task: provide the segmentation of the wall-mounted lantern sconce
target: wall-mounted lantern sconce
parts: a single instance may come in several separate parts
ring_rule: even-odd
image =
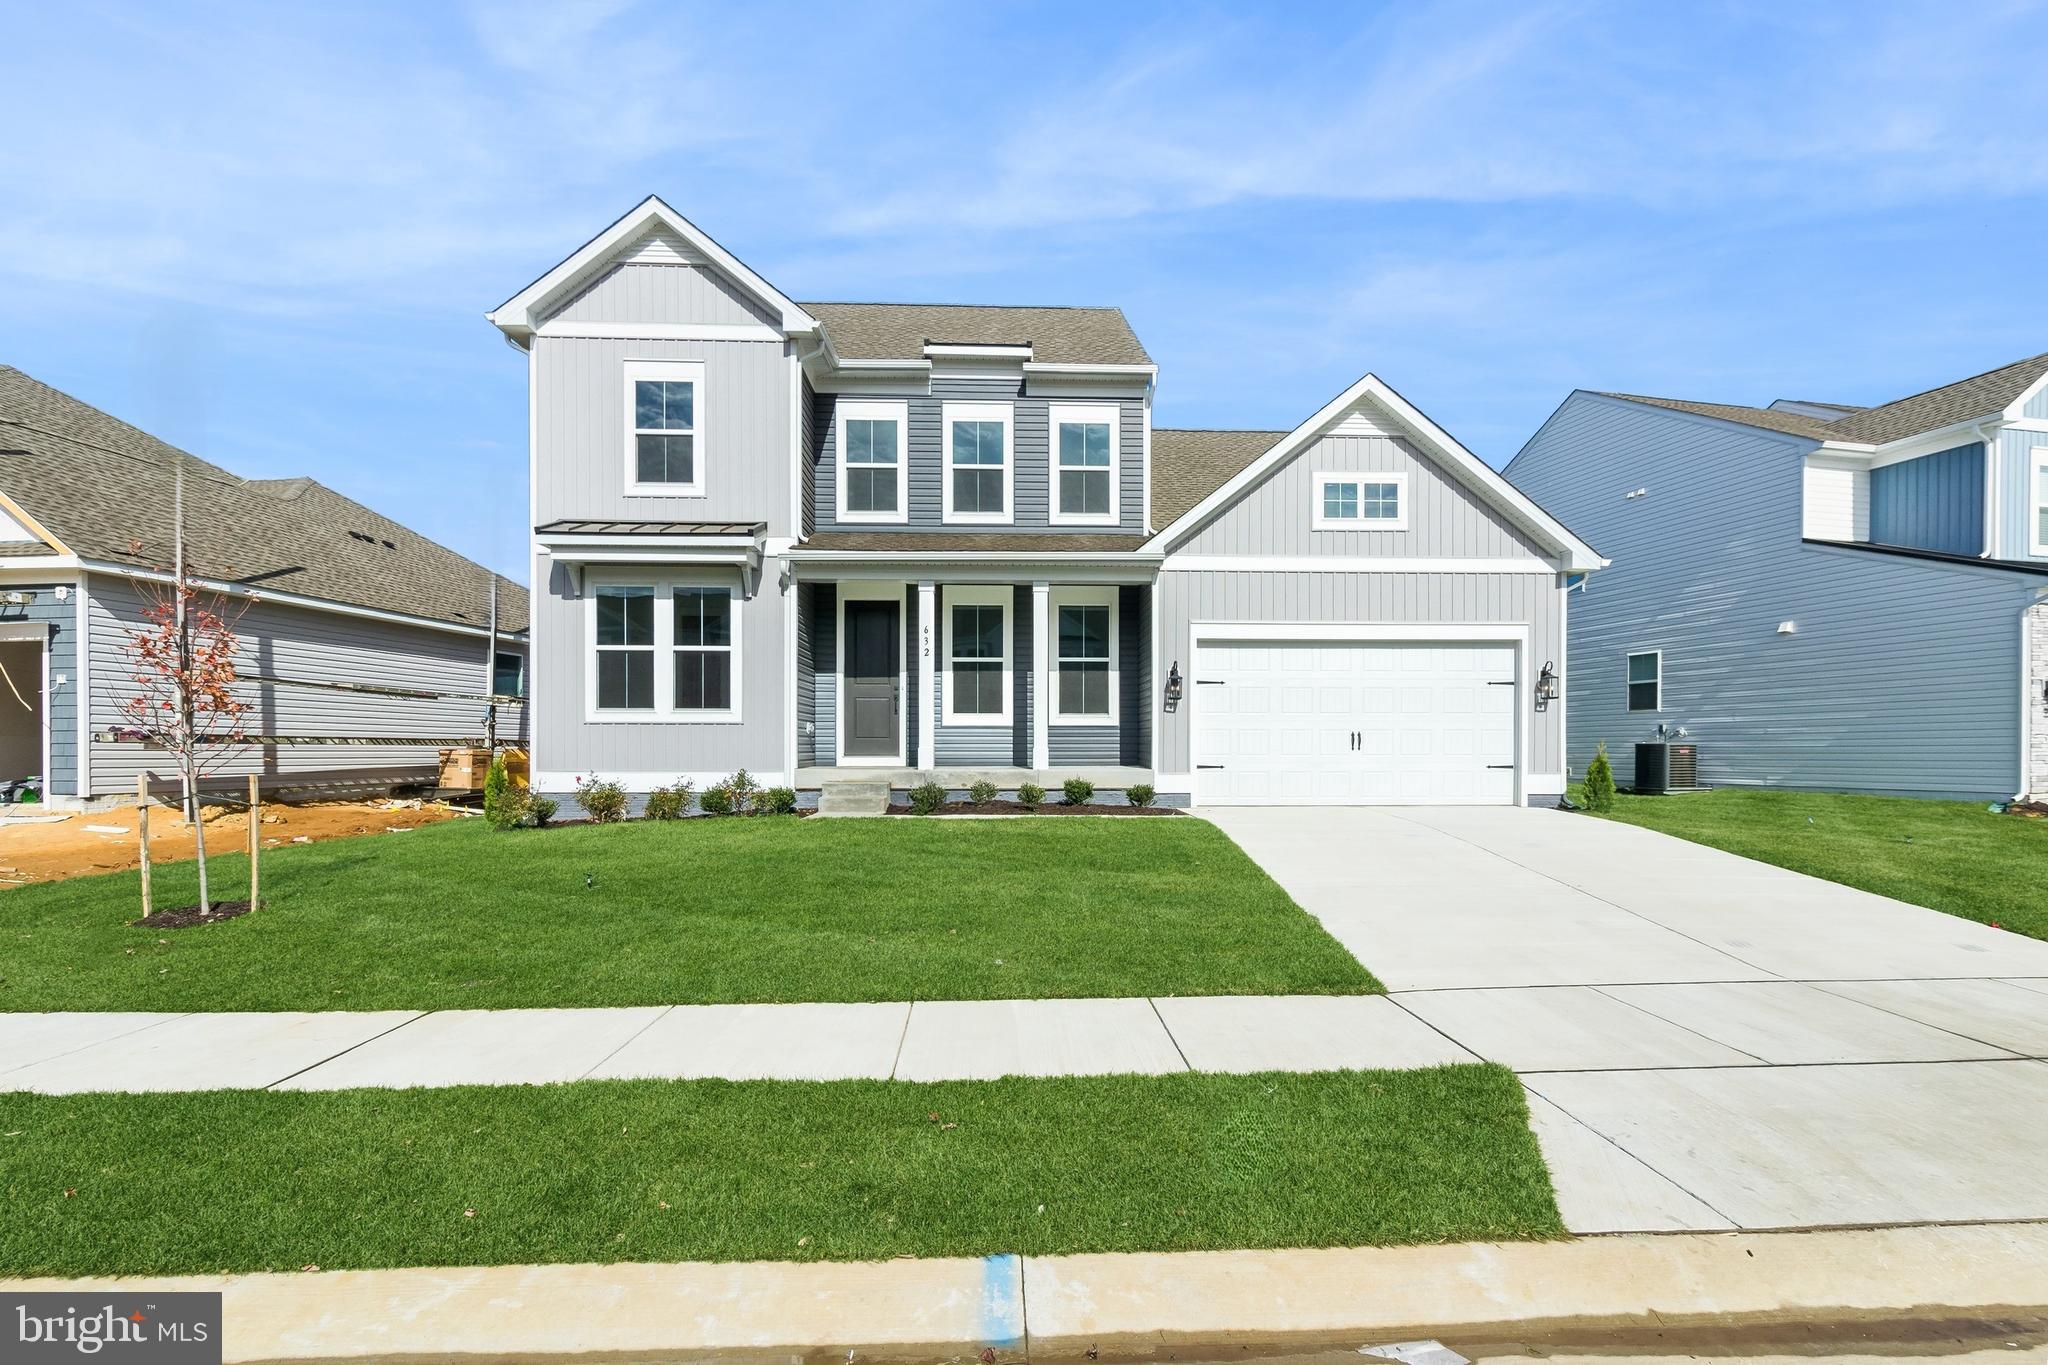
[[[1546,661],[1540,671],[1535,690],[1535,697],[1539,707],[1546,706],[1557,699],[1560,694],[1559,678],[1551,661]]]
[[[1184,686],[1183,679],[1176,659],[1171,666],[1165,686],[1164,699],[1168,707],[1177,706],[1183,695]]]

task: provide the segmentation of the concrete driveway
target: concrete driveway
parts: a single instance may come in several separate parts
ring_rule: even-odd
[[[1388,986],[1396,1004],[1476,1054],[1520,1073],[1568,1227],[1577,1232],[1749,1228],[2048,1217],[2048,944],[1635,828],[1561,812],[1492,808],[1256,809],[1204,810]]]

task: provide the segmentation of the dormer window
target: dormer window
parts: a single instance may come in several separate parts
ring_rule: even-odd
[[[843,402],[839,411],[838,447],[841,452],[838,517],[845,522],[902,522],[907,519],[904,462],[908,425],[906,402]]]
[[[1012,521],[1013,462],[1012,455],[1012,408],[1007,404],[957,403],[944,403],[942,424],[946,456],[943,517],[946,522],[1007,524]]]
[[[1053,404],[1049,410],[1050,437],[1053,485],[1049,521],[1054,524],[1113,525],[1119,522],[1117,452],[1119,441],[1119,415],[1116,407],[1104,404]]]
[[[626,367],[626,481],[629,494],[691,496],[702,495],[703,362],[690,361],[630,362]]]
[[[1407,529],[1407,476],[1403,474],[1351,474],[1319,473],[1314,476],[1313,530],[1395,531]]]

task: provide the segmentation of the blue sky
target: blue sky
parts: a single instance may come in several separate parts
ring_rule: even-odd
[[[525,368],[480,316],[649,192],[658,193],[796,298],[1120,304],[1161,366],[1158,424],[1290,427],[1369,368],[1498,465],[1575,385],[1760,403],[1779,396],[1876,402],[2048,349],[2037,308],[2013,303],[2048,245],[2048,89],[2032,68],[2048,46],[2048,11],[2034,4],[982,5],[373,4],[308,6],[40,5],[0,3],[0,46],[17,53],[0,99],[0,359],[252,478],[307,474],[523,579]]]

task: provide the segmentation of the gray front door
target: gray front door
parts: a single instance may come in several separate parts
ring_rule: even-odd
[[[844,754],[849,757],[889,757],[899,754],[900,717],[899,674],[901,666],[898,626],[901,604],[893,601],[853,600],[846,602],[844,616]]]

